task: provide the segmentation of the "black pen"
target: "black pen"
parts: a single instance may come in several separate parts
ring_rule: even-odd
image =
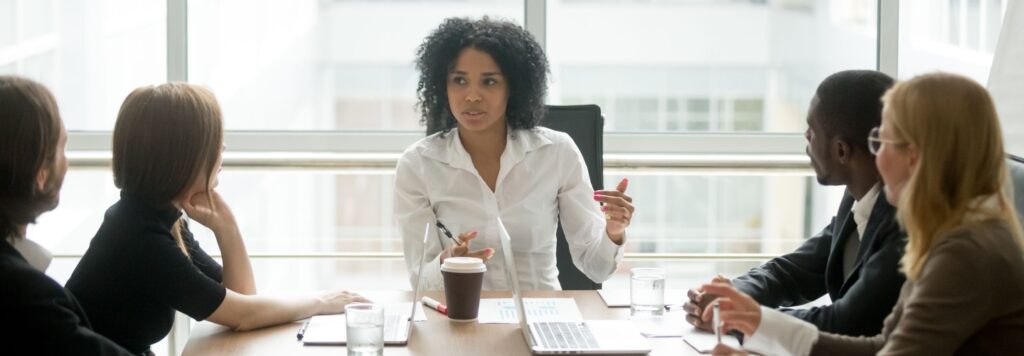
[[[307,319],[299,330],[297,334],[297,338],[300,342],[303,338],[304,334],[306,330],[309,325],[312,318],[308,319]]]
[[[461,241],[460,241],[454,237],[453,236],[449,230],[438,220],[436,223],[436,225],[443,233],[446,236],[450,239],[454,241],[456,245],[460,246],[462,245]]]

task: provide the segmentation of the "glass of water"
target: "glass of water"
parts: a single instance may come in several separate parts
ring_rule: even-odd
[[[630,272],[631,277],[630,284],[631,316],[660,316],[664,314],[665,270],[661,268],[633,268]]]
[[[345,306],[346,319],[347,345],[347,351],[349,356],[358,356],[383,355],[383,338],[385,314],[384,313],[384,307],[381,305],[366,303],[352,303]]]

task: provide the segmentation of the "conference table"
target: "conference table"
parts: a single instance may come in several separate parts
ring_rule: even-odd
[[[428,320],[415,322],[408,344],[404,346],[385,346],[383,355],[531,355],[518,324],[452,323],[445,316],[429,308],[424,308]],[[343,355],[347,352],[344,346],[305,346],[295,337],[303,322],[302,321],[243,332],[235,332],[225,327],[208,322],[200,322],[193,327],[183,355],[282,355],[289,356],[312,355]],[[629,318],[629,308],[608,308],[597,291],[525,291],[523,297],[538,298],[574,298],[584,319],[612,320]],[[669,338],[648,338],[652,351],[649,355],[700,355],[679,337]],[[360,293],[379,303],[410,301],[412,291],[382,291]],[[507,291],[483,291],[483,298],[510,298],[511,294]],[[440,290],[421,293],[439,300],[444,300]],[[683,313],[680,309],[670,313]]]

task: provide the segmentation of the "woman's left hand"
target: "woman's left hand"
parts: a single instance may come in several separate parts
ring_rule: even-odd
[[[625,193],[628,186],[628,179],[626,177],[620,181],[615,190],[603,190],[595,191],[594,199],[605,204],[600,208],[604,213],[607,222],[606,227],[607,234],[617,243],[621,243],[625,230],[629,225],[634,212],[634,208],[631,197]]]
[[[214,231],[215,234],[222,232],[222,229],[237,227],[233,214],[229,206],[219,194],[215,191],[211,190],[209,195],[205,192],[198,193],[189,198],[183,207],[189,218]]]

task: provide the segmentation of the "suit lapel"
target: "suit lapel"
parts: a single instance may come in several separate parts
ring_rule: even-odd
[[[844,280],[842,259],[844,247],[848,238],[855,225],[853,219],[853,215],[851,211],[854,201],[848,190],[845,194],[836,217],[836,225],[833,231],[832,243],[826,269],[826,286],[829,293],[833,300],[839,297]]]
[[[844,276],[844,281],[840,293],[845,294],[846,290],[852,282],[852,277],[858,275],[861,267],[869,256],[875,251],[879,250],[885,242],[885,236],[889,235],[890,231],[893,227],[892,220],[894,217],[894,208],[887,202],[884,189],[880,189],[879,195],[872,210],[864,234],[861,238],[861,244],[857,256],[857,262],[854,266],[849,276]]]

